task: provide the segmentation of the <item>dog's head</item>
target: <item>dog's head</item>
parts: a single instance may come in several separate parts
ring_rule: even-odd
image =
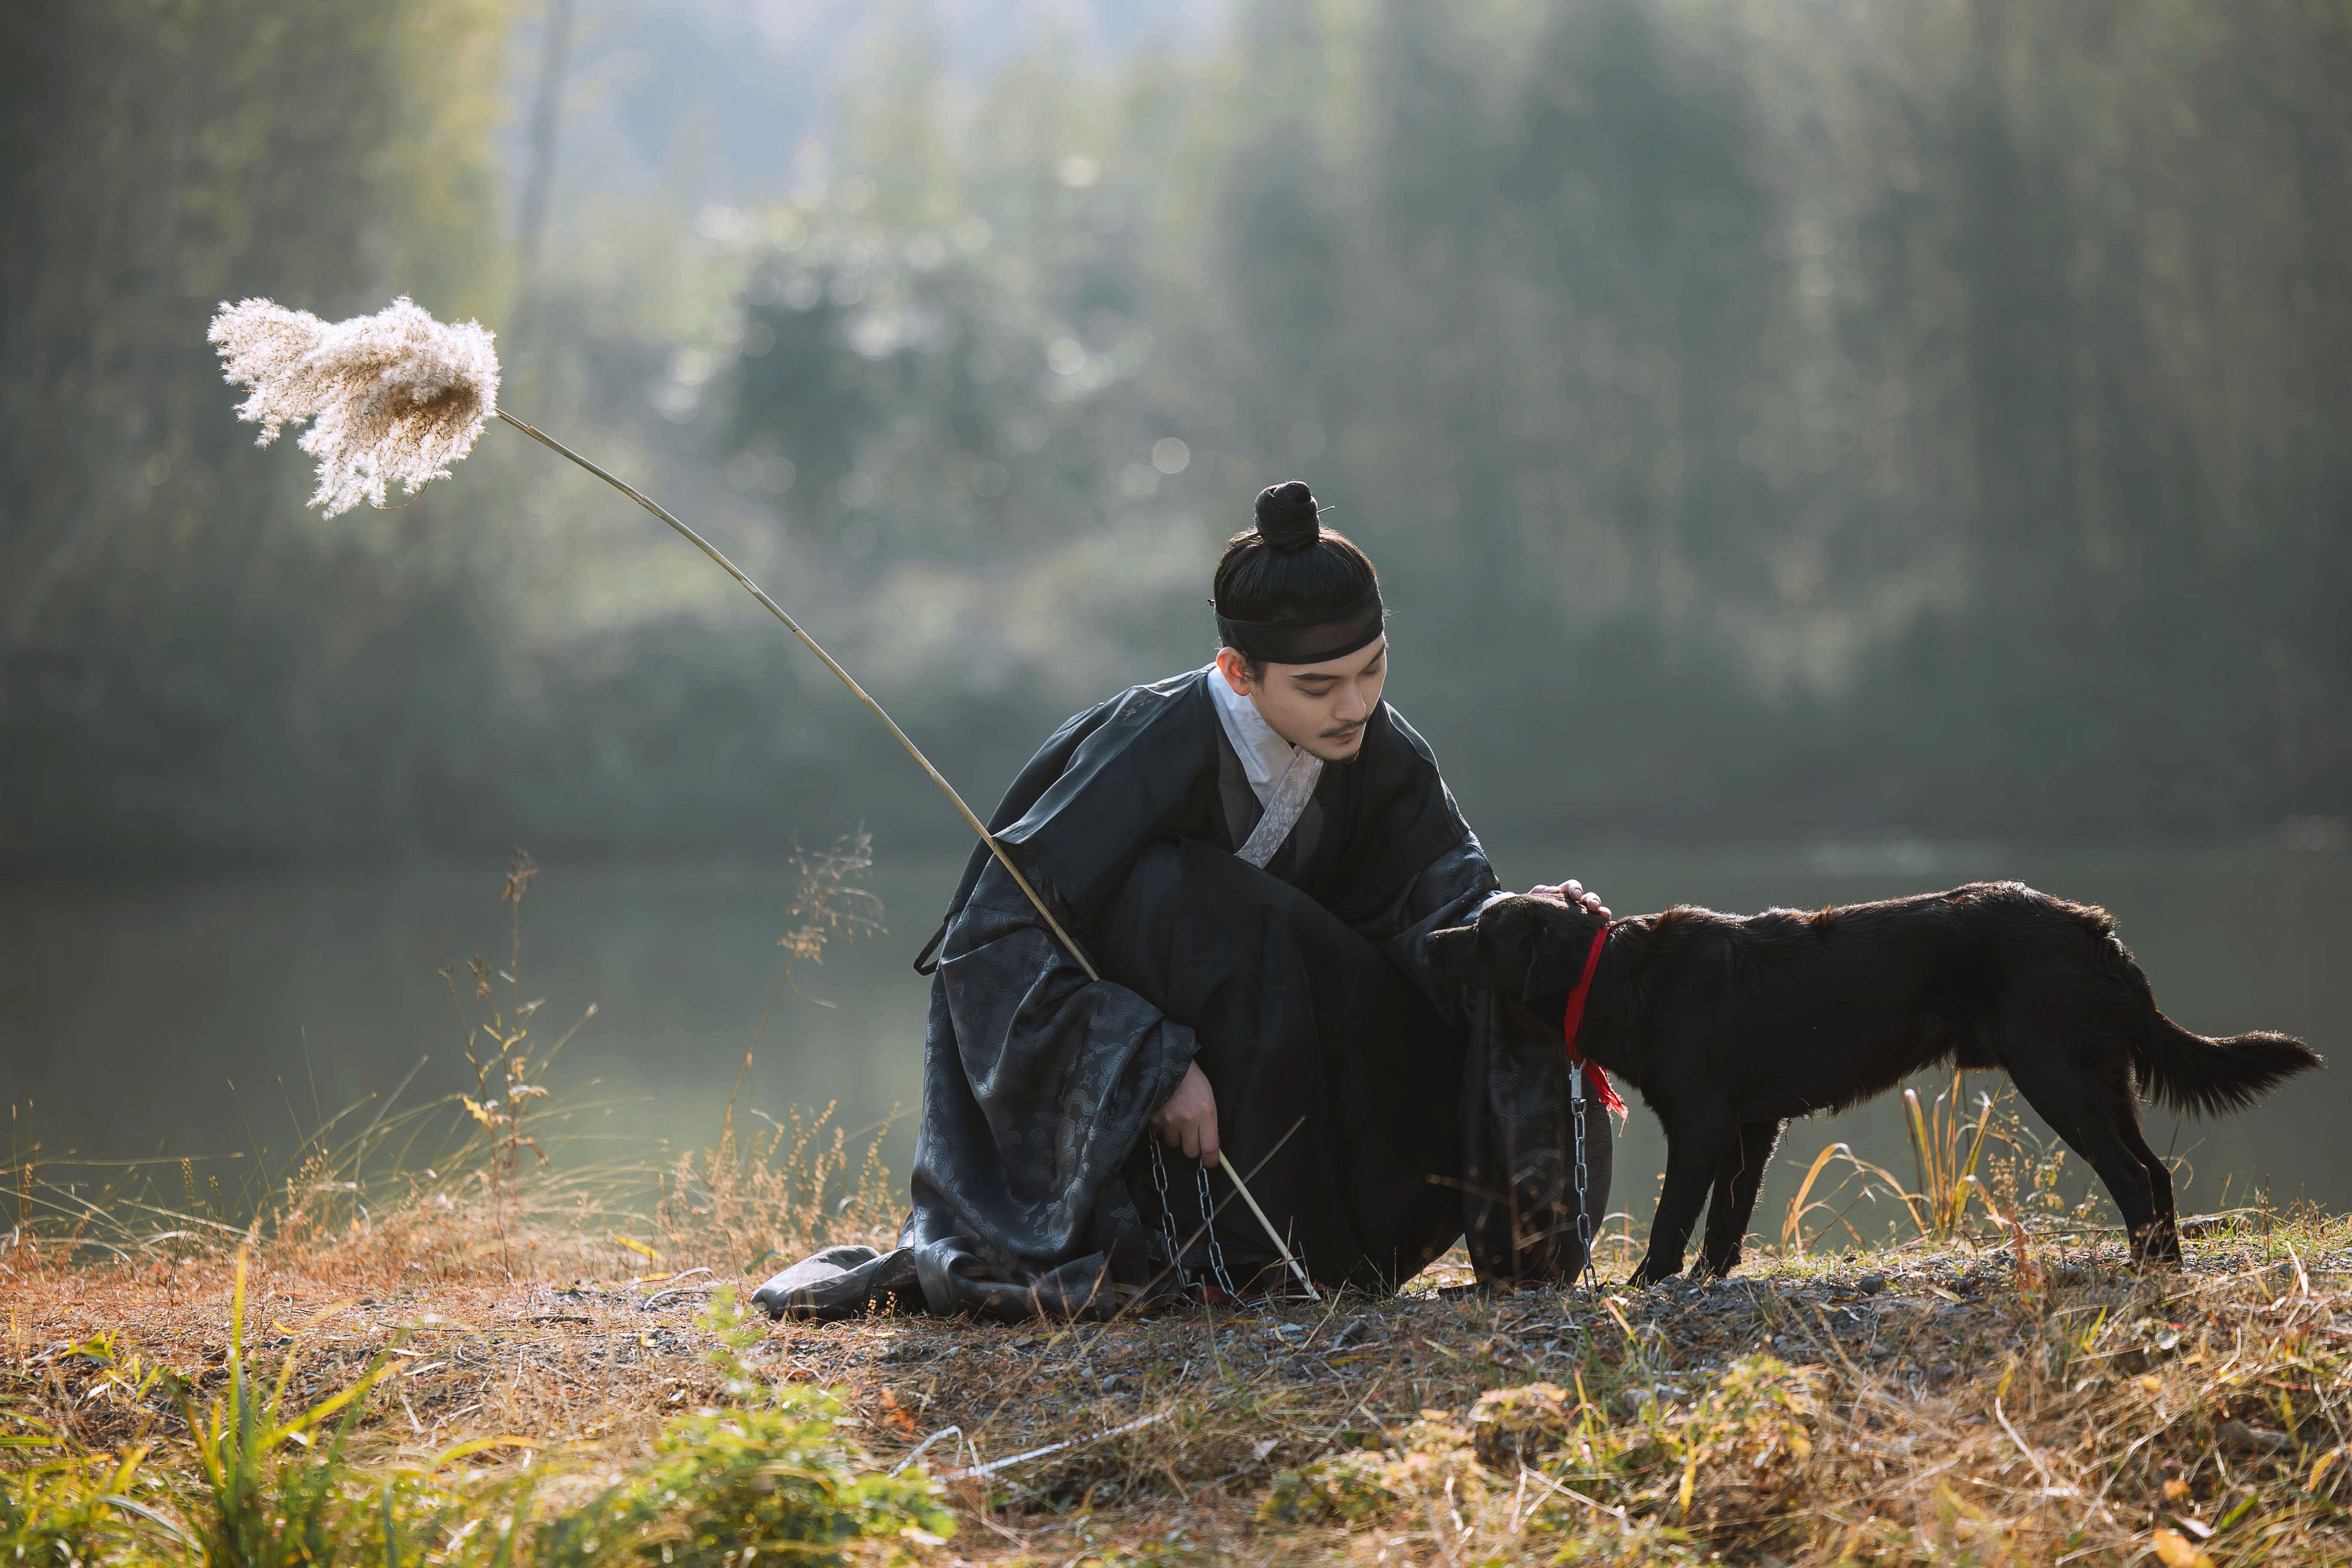
[[[1470,924],[1433,932],[1427,949],[1432,971],[1440,976],[1515,996],[1526,1003],[1574,989],[1596,933],[1608,922],[1582,906],[1550,897],[1507,895],[1486,903]]]

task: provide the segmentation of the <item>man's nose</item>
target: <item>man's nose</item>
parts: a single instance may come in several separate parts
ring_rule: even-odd
[[[1369,709],[1359,688],[1351,684],[1343,688],[1339,700],[1334,710],[1334,717],[1342,722],[1352,724],[1368,716]]]

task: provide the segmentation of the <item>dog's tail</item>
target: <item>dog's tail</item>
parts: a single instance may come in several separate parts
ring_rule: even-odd
[[[2181,1027],[2159,1010],[2143,970],[2115,933],[2113,919],[2103,910],[2078,907],[2074,911],[2104,948],[2111,978],[2130,999],[2126,1007],[2144,1020],[2129,1047],[2138,1089],[2179,1111],[2211,1114],[2247,1108],[2294,1074],[2324,1065],[2324,1059],[2303,1041],[2279,1032],[2257,1031],[2224,1038],[2205,1037]]]
[[[2275,1032],[2257,1031],[2224,1038],[2209,1038],[2184,1029],[2159,1012],[2154,1012],[2135,1060],[2142,1085],[2176,1110],[2209,1114],[2246,1108],[2294,1074],[2323,1065],[2323,1058],[2301,1040]]]

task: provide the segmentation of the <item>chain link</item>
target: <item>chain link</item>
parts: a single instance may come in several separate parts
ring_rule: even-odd
[[[1577,1282],[1598,1287],[1597,1273],[1592,1258],[1593,1233],[1589,1204],[1589,1176],[1586,1155],[1587,1141],[1586,1100],[1583,1063],[1570,1065],[1570,1094],[1573,1119],[1574,1168],[1577,1205],[1576,1226],[1582,1253]]]
[[[1161,1234],[1168,1249],[1170,1266],[1174,1269],[1182,1289],[1190,1291],[1195,1283],[1183,1263],[1181,1244],[1173,1223],[1167,1173],[1158,1138],[1147,1133],[1149,1139],[1153,1184],[1158,1199]]]
[[[1218,1285],[1229,1298],[1238,1299],[1239,1294],[1229,1274],[1213,1224],[1215,1212],[1204,1164],[1196,1167],[1198,1203],[1208,1243],[1212,1269]]]

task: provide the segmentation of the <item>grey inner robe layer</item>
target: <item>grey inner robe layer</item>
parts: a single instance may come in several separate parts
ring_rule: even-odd
[[[985,848],[976,849],[937,937],[924,1095],[912,1184],[914,1208],[893,1251],[833,1247],[777,1276],[754,1298],[773,1313],[835,1318],[877,1307],[1010,1317],[1107,1313],[1122,1295],[1171,1281],[1143,1143],[1148,1119],[1198,1055],[1217,1087],[1226,1148],[1320,1279],[1391,1288],[1467,1230],[1482,1273],[1557,1275],[1559,1237],[1527,1236],[1513,1183],[1548,1151],[1556,1175],[1565,1112],[1557,1039],[1530,1041],[1489,999],[1431,977],[1422,953],[1427,932],[1463,921],[1498,887],[1477,841],[1460,818],[1425,744],[1385,705],[1373,715],[1358,761],[1320,769],[1293,826],[1259,871],[1235,858],[1267,816],[1219,724],[1204,670],[1125,692],[1063,725],[1013,784],[990,826],[1107,975],[1090,983]],[[1216,1226],[1238,1277],[1263,1268],[1272,1250],[1237,1205]],[[1169,1160],[1179,1232],[1193,1232],[1192,1162]],[[1589,1151],[1595,1220],[1608,1186],[1605,1117]],[[1305,1130],[1266,1159],[1294,1123]]]

